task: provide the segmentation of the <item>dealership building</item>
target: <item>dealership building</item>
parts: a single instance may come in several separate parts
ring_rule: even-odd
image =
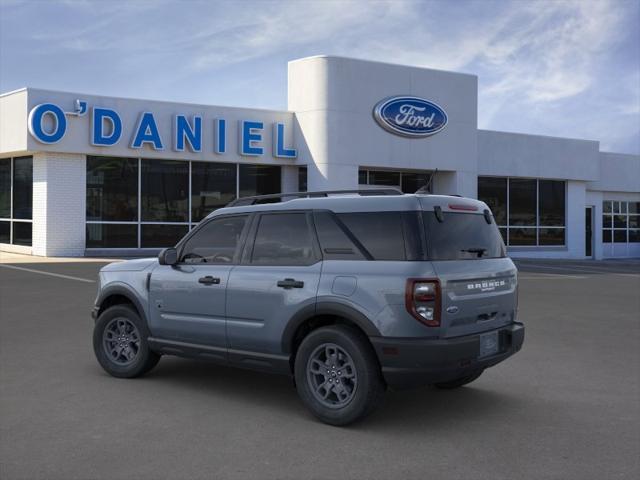
[[[472,75],[329,56],[315,56],[288,63],[288,110],[281,111],[203,105],[111,97],[26,88],[0,95],[0,250],[44,256],[143,255],[174,244],[209,213],[239,196],[299,191],[394,187],[410,194],[423,187],[435,194],[452,194],[482,199],[491,207],[511,256],[545,258],[640,257],[640,156],[600,151],[599,141],[478,130],[478,78]]]

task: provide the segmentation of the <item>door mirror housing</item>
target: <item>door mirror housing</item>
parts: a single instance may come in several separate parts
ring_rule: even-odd
[[[174,247],[170,247],[164,249],[159,253],[158,258],[160,265],[168,265],[172,266],[178,264],[177,251]]]

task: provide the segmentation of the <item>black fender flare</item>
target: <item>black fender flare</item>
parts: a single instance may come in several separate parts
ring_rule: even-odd
[[[299,327],[308,320],[316,316],[323,315],[329,315],[341,317],[355,324],[369,337],[374,337],[381,336],[381,333],[369,318],[352,306],[343,303],[332,301],[322,301],[315,304],[306,306],[294,315],[288,322],[283,332],[282,341],[281,345],[283,353],[292,354],[292,345],[295,334]]]
[[[136,308],[143,321],[148,325],[146,310],[143,307],[142,303],[132,289],[127,284],[121,283],[117,283],[108,285],[102,289],[101,289],[95,302],[96,307],[100,308],[105,300],[109,297],[115,295],[123,296],[129,300]]]

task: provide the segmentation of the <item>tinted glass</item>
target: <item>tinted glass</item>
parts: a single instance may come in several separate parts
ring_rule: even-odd
[[[345,213],[336,215],[340,220],[358,240],[375,260],[406,260],[405,244],[404,240],[401,215],[397,212],[368,212],[366,213]]]
[[[610,230],[603,230],[603,242],[606,243],[611,243],[612,241],[612,231]]]
[[[610,201],[604,201],[603,204],[603,213],[611,213],[612,211],[612,202]]]
[[[131,158],[87,157],[86,220],[119,221],[136,221],[138,214],[138,160]]]
[[[539,231],[539,245],[565,245],[565,228],[541,228]]]
[[[209,221],[195,232],[185,243],[181,253],[181,261],[187,263],[227,264],[232,263],[238,248],[240,237],[247,220],[247,216],[239,216],[235,217],[222,218]]]
[[[357,246],[352,241],[347,234],[336,222],[333,215],[327,212],[318,212],[314,214],[314,220],[324,259],[329,260],[361,260],[365,259]]]
[[[430,173],[402,173],[402,191],[405,193],[414,193],[421,188],[429,184],[429,180],[431,175]],[[431,188],[428,190],[431,191]]]
[[[370,170],[368,184],[373,185],[400,186],[400,172],[376,171]]]
[[[240,197],[271,194],[281,193],[281,168],[277,166],[251,165],[239,165],[240,177],[239,181],[240,187]]]
[[[156,248],[173,247],[188,233],[189,229],[188,225],[143,225],[141,227],[141,248]]]
[[[626,228],[627,226],[627,216],[625,215],[615,215],[613,218],[614,224],[614,228]]]
[[[629,202],[628,205],[628,213],[632,213],[637,214],[635,213],[640,213],[640,202]]]
[[[494,222],[488,224],[483,215],[463,213],[445,213],[443,222],[438,221],[434,212],[423,212],[424,221],[429,251],[429,259],[434,260],[459,260],[489,258],[499,258],[505,256],[504,247],[499,231]]]
[[[235,164],[212,163],[206,162],[192,162],[192,222],[199,222],[210,213],[216,209],[224,206],[236,198],[236,182],[237,168]]]
[[[290,214],[271,214],[261,216],[257,231],[251,260],[253,264],[268,265],[308,265],[314,262],[313,242],[305,213],[292,213]]]
[[[561,181],[543,180],[539,180],[539,225],[544,226],[565,226],[565,182]]]
[[[606,228],[611,228],[612,226],[612,216],[610,215],[603,215],[603,227]]]
[[[366,185],[367,183],[367,171],[365,170],[360,169],[358,173],[358,181],[359,185]]]
[[[32,198],[33,178],[32,157],[22,157],[13,159],[13,218],[22,219],[32,219]],[[31,245],[31,235],[29,226],[28,244]]]
[[[629,215],[628,220],[628,227],[631,228],[640,228],[640,215]]]
[[[509,194],[510,198],[509,209],[509,224],[517,226],[536,226],[536,180],[518,179],[509,179]]]
[[[142,221],[173,222],[188,222],[188,162],[165,160],[142,160],[141,189]]]
[[[633,230],[629,230],[629,242],[633,242],[635,243],[640,242],[640,229],[631,229]]]
[[[498,225],[507,225],[507,178],[482,177],[478,177],[478,199],[486,203],[491,210]]]
[[[0,221],[0,243],[10,243],[10,231],[11,223],[8,221]]]
[[[13,222],[13,245],[32,246],[32,222]]]
[[[307,179],[308,171],[307,167],[299,167],[298,170],[298,191],[302,192],[306,192],[307,190]]]
[[[509,228],[509,245],[516,246],[536,245],[536,228]]]
[[[11,180],[11,159],[0,159],[0,218],[11,218],[10,206]]]
[[[125,224],[86,224],[86,248],[137,248],[138,244],[138,226]]]
[[[614,229],[613,234],[614,243],[626,243],[627,241],[627,230],[615,230]]]

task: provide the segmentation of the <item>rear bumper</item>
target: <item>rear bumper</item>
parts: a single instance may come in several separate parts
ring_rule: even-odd
[[[447,339],[417,339],[370,337],[382,368],[382,372],[386,382],[392,389],[401,389],[454,380],[467,374],[493,366],[509,357],[521,349],[524,339],[524,324],[515,323],[499,329],[500,348],[497,354],[484,358],[478,359],[480,345],[479,334]]]

